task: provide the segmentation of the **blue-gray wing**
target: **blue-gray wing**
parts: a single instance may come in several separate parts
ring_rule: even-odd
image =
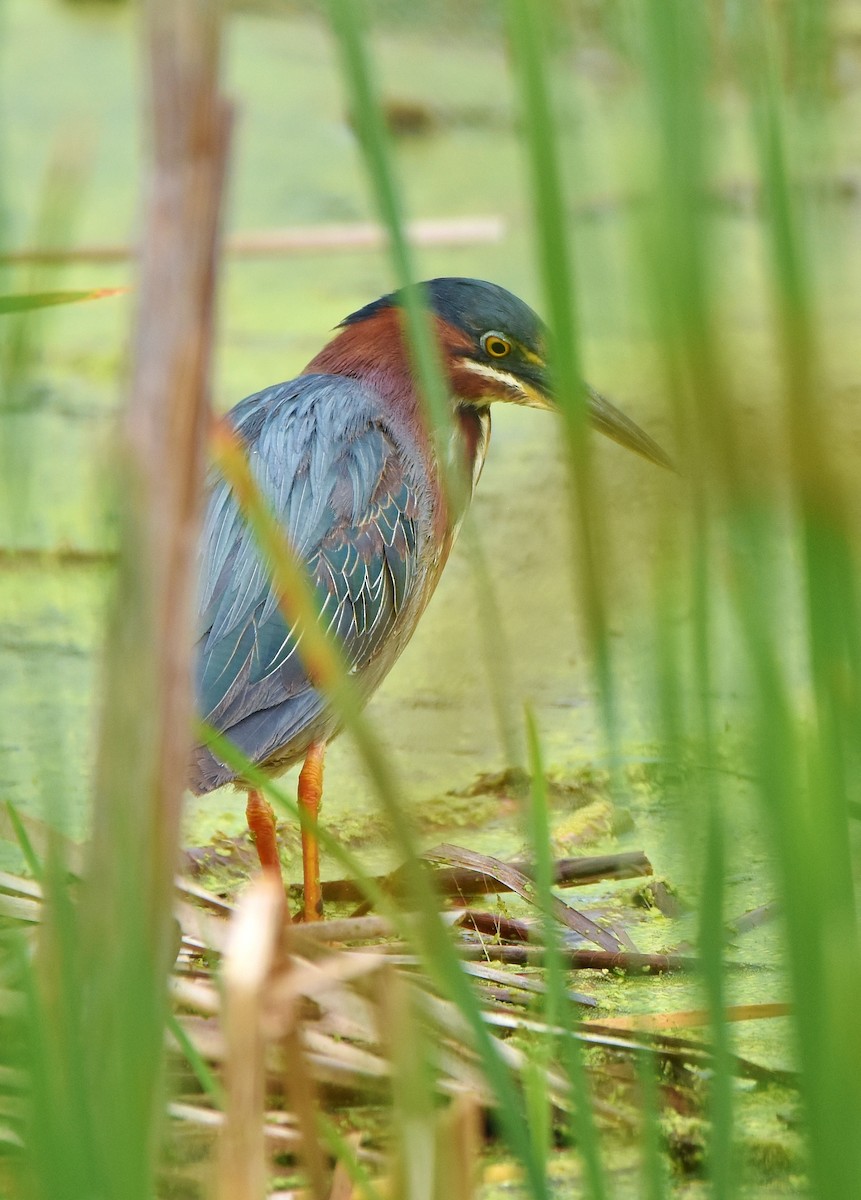
[[[350,670],[359,674],[384,651],[418,583],[421,482],[415,464],[380,423],[372,392],[345,377],[309,375],[249,397],[228,415],[248,450],[250,467],[261,490],[316,585],[324,623],[340,639]],[[211,480],[202,539],[199,640],[196,649],[197,708],[203,718],[233,740],[253,761],[260,762],[302,740],[302,734],[318,720],[327,703],[308,678],[298,648],[301,635],[284,621],[270,583],[270,572],[225,482]],[[234,775],[201,747],[194,756],[192,787],[206,792]]]

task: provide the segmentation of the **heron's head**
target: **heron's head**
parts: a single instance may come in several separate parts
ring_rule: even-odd
[[[496,401],[549,410],[559,407],[547,361],[548,336],[545,324],[527,304],[505,288],[479,279],[444,277],[422,283],[427,304],[436,321],[445,364],[457,404],[481,408]],[[642,430],[612,403],[587,386],[586,391],[589,416],[595,428],[621,445],[662,466],[671,467],[669,456]],[[403,293],[395,291],[346,318],[345,326],[358,325],[375,317],[384,310],[403,305]]]

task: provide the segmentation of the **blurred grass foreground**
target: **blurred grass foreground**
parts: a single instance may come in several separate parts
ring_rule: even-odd
[[[497,1197],[853,1197],[861,1192],[861,968],[856,891],[861,807],[861,622],[858,568],[861,460],[861,6],[855,0],[770,2],[447,0],[212,5],[200,0],[2,0],[0,25],[0,1195],[14,1197]],[[561,414],[500,413],[477,499],[435,600],[390,679],[329,755],[323,828],[326,922],[292,925],[281,890],[256,877],[237,794],[184,797],[197,519],[211,413],[301,370],[341,318],[393,287],[441,274],[488,278],[527,298],[551,322]],[[583,437],[582,379],[611,396],[674,453],[675,475]],[[292,780],[262,783],[284,819],[284,861],[292,881],[300,875]],[[289,564],[270,543],[276,586],[290,592]]]

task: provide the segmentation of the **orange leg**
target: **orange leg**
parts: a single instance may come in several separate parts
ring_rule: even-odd
[[[320,920],[323,910],[322,893],[320,881],[319,849],[315,831],[302,827],[303,874],[304,894],[303,917],[306,922]],[[299,777],[298,790],[298,804],[317,822],[322,796],[324,758],[326,742],[320,741],[311,744]]]
[[[273,809],[258,789],[249,789],[247,795],[246,815],[248,826],[254,840],[261,866],[263,870],[277,873],[281,878],[281,864],[278,850],[275,818]]]

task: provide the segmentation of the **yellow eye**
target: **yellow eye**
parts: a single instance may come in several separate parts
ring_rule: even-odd
[[[511,350],[511,343],[500,334],[493,332],[484,334],[481,340],[482,347],[489,356],[495,358],[501,358],[507,356]]]

